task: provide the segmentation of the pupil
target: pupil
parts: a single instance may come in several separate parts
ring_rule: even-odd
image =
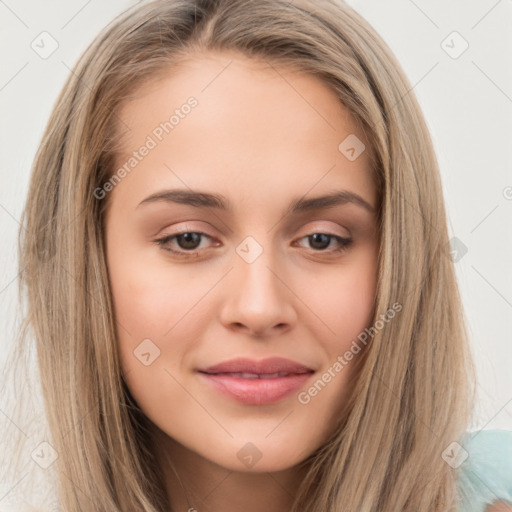
[[[197,243],[200,239],[200,235],[197,233],[185,233],[178,236],[177,239],[180,243],[178,244],[184,249],[193,249],[197,247]],[[180,240],[184,240],[185,242],[183,245],[180,241]]]
[[[317,234],[309,235],[311,236],[309,238],[313,240],[312,246],[316,248],[319,249],[324,249],[329,246],[330,236],[322,233],[318,233]],[[315,247],[316,242],[320,242],[320,248],[318,245]]]

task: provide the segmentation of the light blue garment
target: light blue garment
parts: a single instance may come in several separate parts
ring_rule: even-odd
[[[484,430],[466,433],[460,444],[467,453],[467,457],[457,470],[459,475],[458,486],[462,500],[457,512],[484,512],[486,507],[494,501],[502,500],[512,505],[512,430]],[[464,451],[462,456],[466,456]]]

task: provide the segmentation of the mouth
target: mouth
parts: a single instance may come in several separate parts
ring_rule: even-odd
[[[260,360],[255,360],[247,358],[237,358],[225,361],[206,368],[200,368],[199,371],[210,374],[233,374],[235,373],[271,376],[278,374],[300,374],[315,371],[307,365],[292,360],[280,357],[273,357]]]
[[[311,376],[312,372],[297,374],[264,374],[230,373],[212,374],[199,372],[199,375],[211,385],[215,390],[228,397],[246,405],[262,405],[275,403],[296,392],[307,383]]]
[[[234,377],[248,379],[273,379],[283,377],[287,377],[293,375],[298,375],[304,373],[310,373],[308,372],[294,373],[284,372],[270,373],[266,373],[257,374],[259,373],[237,372],[239,373],[233,372],[216,373],[200,372],[209,375],[213,375]]]

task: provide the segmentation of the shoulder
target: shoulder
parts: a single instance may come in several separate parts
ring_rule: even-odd
[[[459,458],[462,462],[458,468],[458,484],[461,501],[457,512],[484,512],[487,506],[496,501],[504,501],[512,505],[512,430],[496,430],[483,430],[472,432],[467,432],[461,441],[459,451]]]

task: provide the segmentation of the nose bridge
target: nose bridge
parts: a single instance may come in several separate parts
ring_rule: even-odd
[[[240,284],[240,288],[244,295],[246,294],[249,301],[257,304],[259,300],[264,298],[267,304],[270,305],[268,301],[271,300],[281,299],[282,293],[281,289],[282,285],[276,277],[276,267],[280,266],[277,262],[277,257],[274,245],[270,235],[258,235],[260,242],[252,235],[247,236],[236,248],[237,257],[235,261],[235,273]]]
[[[238,276],[242,285],[252,288],[254,292],[264,292],[273,294],[277,293],[275,280],[276,282],[275,274],[269,270],[276,267],[276,255],[270,237],[265,237],[264,246],[257,241],[253,236],[247,236],[239,245],[236,249],[238,257],[235,264]]]

